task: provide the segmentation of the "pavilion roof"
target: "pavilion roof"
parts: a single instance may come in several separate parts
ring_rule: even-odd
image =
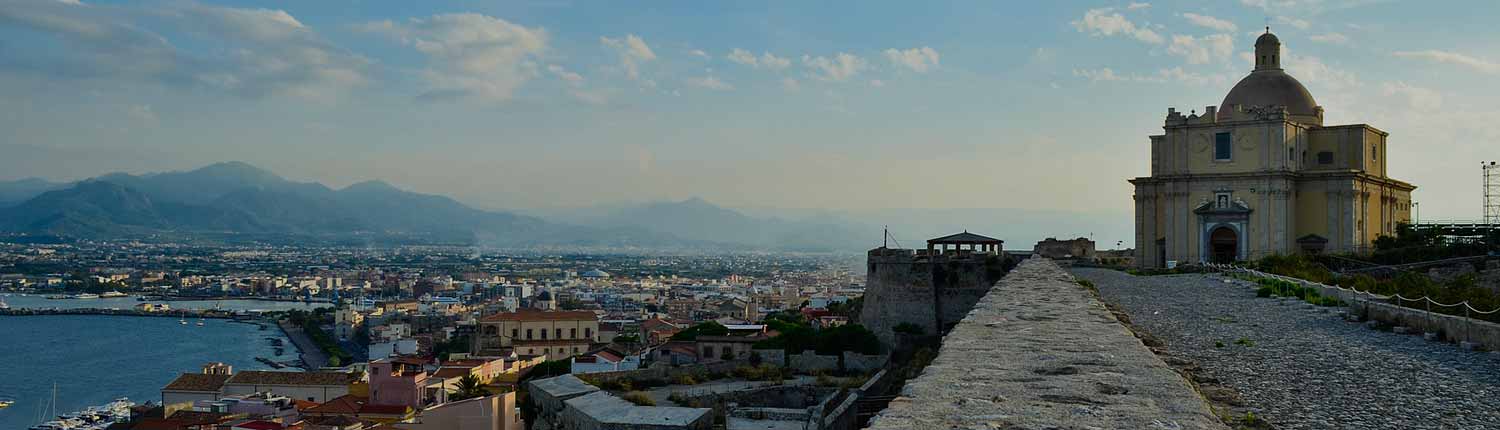
[[[993,238],[981,235],[970,233],[966,231],[961,233],[946,236],[928,240],[927,242],[929,245],[934,244],[1002,244],[1003,240]]]

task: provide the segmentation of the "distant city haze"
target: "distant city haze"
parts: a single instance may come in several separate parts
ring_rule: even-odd
[[[1026,248],[1043,237],[1094,236],[1102,249],[1133,242],[1129,178],[1150,174],[1148,134],[1156,134],[1169,105],[1188,113],[1214,105],[1251,66],[1248,49],[1267,22],[1290,48],[1285,62],[1327,110],[1329,123],[1368,122],[1390,133],[1389,173],[1418,185],[1419,219],[1480,217],[1479,160],[1500,159],[1500,111],[1492,103],[1500,62],[1493,26],[1470,17],[1500,15],[1500,3],[1462,0],[1437,9],[1392,2],[1164,2],[911,5],[903,3],[860,6],[787,2],[767,5],[537,2],[481,4],[436,1],[396,5],[236,2],[67,2],[13,1],[0,8],[0,128],[0,180],[40,178],[61,184],[116,172],[186,171],[236,159],[298,182],[319,182],[335,189],[376,178],[406,191],[447,196],[475,208],[539,217],[567,225],[615,225],[608,214],[661,202],[702,202],[760,220],[821,221],[848,227],[851,242],[879,246],[883,225],[909,248],[926,238],[966,229],[1005,239],[1009,248]]]

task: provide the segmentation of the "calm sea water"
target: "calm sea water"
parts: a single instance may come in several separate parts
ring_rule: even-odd
[[[132,297],[89,299],[48,299],[43,296],[31,295],[25,296],[13,295],[0,297],[13,308],[50,308],[71,309],[75,308],[130,309],[142,302]],[[218,305],[221,309],[234,310],[257,310],[276,311],[296,309],[310,310],[319,307],[331,307],[329,303],[314,303],[252,300],[227,300],[217,301],[200,300],[196,301],[152,301],[152,303],[165,303],[174,309],[211,309]]]
[[[228,363],[237,371],[269,369],[253,359],[258,356],[284,360],[294,357],[296,352],[278,329],[259,330],[255,325],[209,319],[202,328],[193,324],[181,325],[176,318],[148,317],[59,315],[55,316],[0,316],[0,396],[16,400],[15,404],[0,411],[0,430],[25,429],[37,423],[38,412],[51,399],[53,383],[57,385],[57,411],[64,413],[106,403],[118,397],[128,397],[139,404],[148,400],[160,401],[160,389],[182,372],[196,372],[203,363],[217,361]],[[288,346],[284,356],[276,357],[267,337],[281,338]]]

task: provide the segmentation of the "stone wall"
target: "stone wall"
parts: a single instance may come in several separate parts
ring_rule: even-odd
[[[798,354],[790,355],[788,367],[805,372],[837,370],[839,366],[839,356],[831,356],[817,355],[814,351],[808,350]]]
[[[966,251],[934,252],[899,249],[878,248],[867,252],[867,273],[866,290],[860,323],[876,334],[887,348],[895,343],[896,335],[892,330],[899,324],[910,323],[922,328],[927,335],[935,334],[962,319],[979,299],[984,296],[1013,263],[1003,254],[974,253]]]
[[[785,351],[780,349],[753,349],[751,353],[753,355],[759,355],[762,363],[785,367],[787,363]]]
[[[871,421],[869,428],[878,430],[956,428],[1010,428],[1227,429],[1190,384],[1149,350],[1105,308],[1093,293],[1078,285],[1071,276],[1048,259],[1030,258],[996,285],[946,337],[937,357],[917,378],[908,382],[897,399]]]

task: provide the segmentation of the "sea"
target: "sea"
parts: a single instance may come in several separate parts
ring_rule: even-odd
[[[271,369],[254,358],[259,356],[279,360],[293,359],[298,352],[274,325],[263,331],[256,325],[221,319],[207,319],[201,327],[194,320],[185,325],[176,318],[162,317],[85,315],[50,315],[46,316],[0,316],[0,398],[15,400],[12,406],[0,410],[0,430],[22,430],[49,419],[49,406],[56,386],[56,411],[60,414],[105,404],[123,396],[137,403],[160,400],[160,389],[182,372],[197,372],[204,363],[218,361],[232,365],[235,371]],[[133,298],[52,300],[14,295],[2,298],[14,308],[88,307],[128,309],[137,303]],[[223,309],[310,309],[321,304],[243,300],[226,300],[216,304]],[[169,303],[175,308],[212,308],[217,302],[177,301]],[[281,339],[286,346],[283,356],[275,356],[270,339]]]

